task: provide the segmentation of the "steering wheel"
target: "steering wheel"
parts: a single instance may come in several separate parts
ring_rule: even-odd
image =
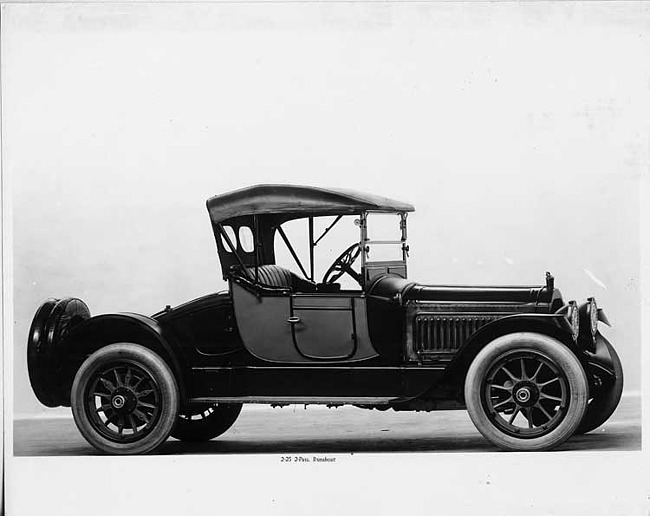
[[[322,283],[327,284],[332,284],[344,274],[350,275],[360,285],[362,285],[362,278],[360,274],[350,267],[359,257],[361,253],[361,247],[359,243],[355,243],[349,247],[334,261],[325,274],[322,280]]]

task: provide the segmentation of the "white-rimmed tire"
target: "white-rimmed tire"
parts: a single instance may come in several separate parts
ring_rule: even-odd
[[[162,358],[150,350],[140,345],[131,343],[119,343],[103,347],[88,357],[77,372],[72,386],[71,403],[75,423],[86,440],[100,451],[112,454],[143,454],[152,452],[168,438],[178,415],[179,405],[179,396],[177,384],[171,370]]]
[[[476,427],[485,438],[501,449],[513,451],[539,451],[552,449],[563,443],[576,431],[586,411],[588,398],[588,385],[585,373],[577,357],[562,343],[548,336],[534,333],[514,333],[497,338],[480,351],[471,364],[465,382],[465,400],[470,417]]]

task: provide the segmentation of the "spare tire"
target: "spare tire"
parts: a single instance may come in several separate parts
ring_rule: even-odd
[[[57,299],[49,298],[41,304],[35,315],[30,328],[27,350],[28,374],[35,395],[42,404],[49,407],[55,407],[63,404],[60,381],[59,368],[61,361],[61,355],[58,351],[70,329],[82,322],[90,318],[90,311],[84,302],[76,298],[69,298]]]

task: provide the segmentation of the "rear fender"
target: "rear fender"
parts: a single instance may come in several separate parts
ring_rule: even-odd
[[[66,406],[70,404],[70,391],[75,374],[86,358],[99,349],[110,344],[122,342],[136,343],[148,348],[160,356],[168,364],[176,379],[182,400],[186,399],[187,370],[186,360],[180,351],[180,347],[171,345],[169,336],[165,335],[159,323],[152,318],[133,313],[120,313],[116,314],[105,314],[93,317],[72,329],[62,346],[63,363],[62,380],[64,387]]]
[[[587,364],[584,354],[575,344],[570,333],[561,326],[560,316],[541,314],[517,314],[498,319],[484,326],[474,334],[458,351],[449,365],[442,382],[447,386],[458,388],[462,391],[468,369],[472,361],[485,346],[495,339],[506,334],[524,331],[538,333],[557,339],[571,349],[581,362],[584,368]]]

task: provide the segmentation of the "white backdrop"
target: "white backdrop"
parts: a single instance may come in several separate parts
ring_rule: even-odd
[[[204,200],[211,195],[259,182],[282,182],[355,188],[412,202],[418,210],[410,217],[411,277],[427,283],[542,283],[544,270],[552,270],[566,298],[596,296],[615,326],[607,332],[622,356],[628,390],[640,390],[640,207],[638,187],[648,169],[648,115],[650,5],[632,2],[267,3],[45,4],[2,5],[2,149],[5,279],[8,321],[5,363],[17,415],[42,413],[28,385],[25,356],[28,325],[39,303],[48,296],[79,295],[95,313],[126,310],[147,313],[223,288]],[[97,514],[305,514],[430,514],[433,507],[443,514],[648,514],[648,454],[562,452],[549,454],[426,454],[340,455],[334,468],[288,469],[273,455],[259,456],[14,458],[8,461],[8,513],[41,514],[45,503],[50,514]],[[5,418],[7,452],[11,455],[11,419]]]
[[[427,283],[541,284],[545,270],[551,270],[567,299],[595,295],[615,325],[609,334],[624,360],[627,389],[640,389],[639,178],[648,164],[648,42],[632,29],[646,7],[504,4],[475,4],[471,11],[458,4],[330,4],[60,5],[11,5],[3,10],[3,98],[4,172],[13,211],[15,413],[26,414],[41,411],[26,377],[26,338],[32,315],[44,297],[74,295],[86,300],[94,314],[112,311],[152,312],[224,288],[204,201],[209,196],[251,184],[267,182],[349,187],[404,200],[417,205],[410,219],[410,277]]]

